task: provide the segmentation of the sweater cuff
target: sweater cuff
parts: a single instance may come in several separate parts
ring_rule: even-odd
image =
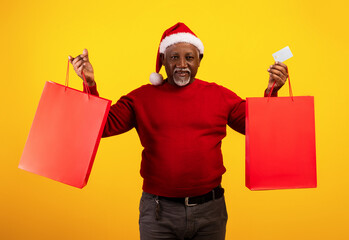
[[[87,93],[87,87],[89,90],[91,95],[99,96],[99,92],[98,94],[96,83],[95,85],[90,87],[86,86],[85,85],[84,83],[83,86],[83,92]]]

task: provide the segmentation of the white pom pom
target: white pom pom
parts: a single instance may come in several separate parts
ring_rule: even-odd
[[[153,72],[155,73],[151,73],[150,77],[150,81],[152,84],[153,85],[158,86],[156,85],[161,85],[163,82],[163,76],[161,74],[157,73]]]

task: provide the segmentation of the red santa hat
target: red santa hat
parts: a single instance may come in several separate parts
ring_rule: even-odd
[[[163,80],[162,76],[159,72],[162,66],[160,54],[164,53],[167,47],[177,43],[184,42],[189,43],[193,45],[198,49],[200,54],[203,54],[204,50],[204,47],[201,41],[184,23],[179,22],[168,29],[163,33],[159,46],[156,63],[156,71],[150,75],[150,82],[154,85],[158,85],[162,84]]]

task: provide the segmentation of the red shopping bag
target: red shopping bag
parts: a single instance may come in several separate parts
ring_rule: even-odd
[[[103,131],[111,103],[109,100],[98,97],[52,82],[46,82],[41,97],[19,165],[19,168],[72,186],[80,188],[84,187],[87,183],[96,153]]]
[[[290,97],[247,98],[246,104],[246,186],[252,190],[281,189],[306,188],[313,188],[317,186],[316,169],[315,134],[314,105],[314,98],[311,96],[305,96],[293,97],[290,84]]]

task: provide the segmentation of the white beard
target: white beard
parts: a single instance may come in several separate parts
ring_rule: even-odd
[[[182,87],[187,85],[188,83],[189,85],[190,79],[190,75],[191,77],[190,70],[191,69],[186,68],[188,69],[184,69],[189,72],[188,76],[187,78],[179,77],[177,78],[175,74],[174,75],[173,77],[174,83],[178,86]],[[180,70],[176,68],[175,70],[174,68],[174,73],[176,70]]]
[[[178,86],[182,87],[183,86],[187,86],[185,85],[189,84],[190,80],[190,77],[189,77],[186,79],[176,79],[174,76],[174,83]]]

